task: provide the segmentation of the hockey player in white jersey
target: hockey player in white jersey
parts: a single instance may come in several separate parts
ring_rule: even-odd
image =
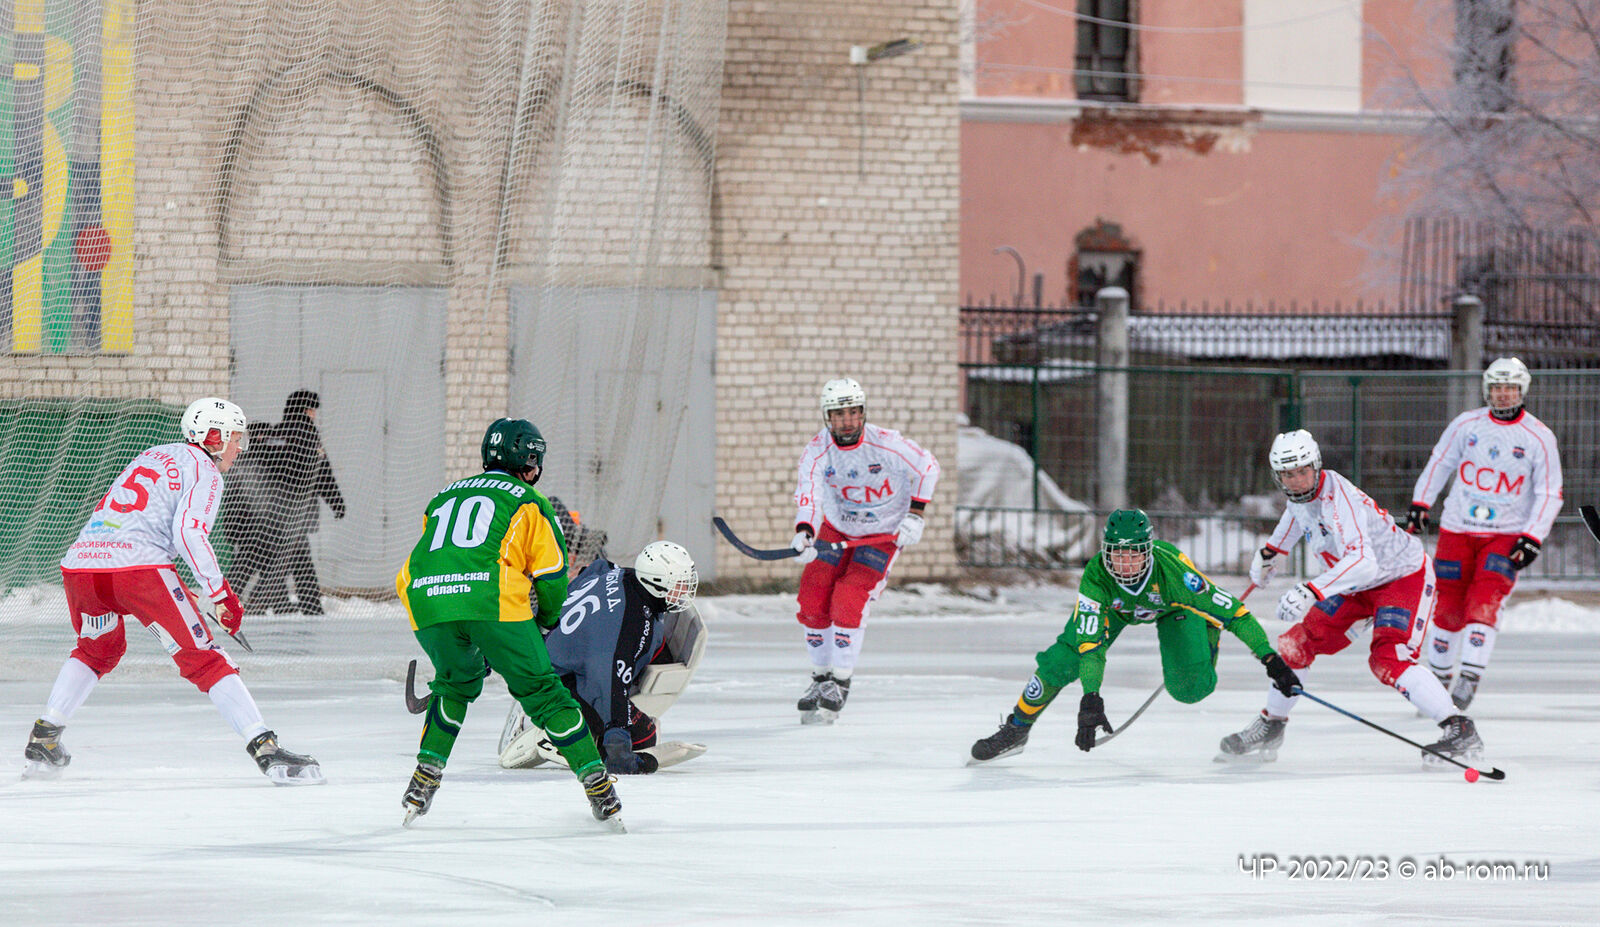
[[[1417,664],[1417,646],[1435,608],[1434,567],[1418,539],[1401,530],[1386,511],[1339,473],[1323,468],[1319,447],[1308,431],[1298,430],[1276,436],[1268,456],[1275,478],[1289,501],[1279,523],[1250,566],[1250,578],[1258,587],[1268,583],[1279,562],[1302,538],[1308,546],[1307,561],[1323,569],[1316,576],[1291,588],[1279,600],[1276,617],[1293,625],[1277,639],[1277,652],[1303,681],[1316,657],[1339,652],[1351,642],[1347,632],[1356,623],[1374,619],[1368,666],[1382,684],[1393,688],[1441,727],[1444,736],[1429,748],[1456,759],[1477,759],[1483,747],[1472,720],[1456,710],[1434,674]],[[1275,759],[1290,712],[1298,698],[1269,687],[1266,706],[1250,727],[1222,739],[1218,761]],[[1424,752],[1424,762],[1444,764]]]
[[[224,576],[208,539],[223,495],[223,475],[247,443],[246,418],[237,404],[208,397],[190,405],[181,419],[183,442],[160,445],[141,453],[117,476],[61,562],[67,602],[77,640],[52,689],[43,716],[36,721],[25,749],[25,776],[54,775],[70,763],[70,756],[60,742],[64,727],[101,678],[116,667],[126,651],[126,618],[133,617],[156,637],[175,662],[181,675],[210,697],[228,723],[247,743],[247,750],[262,772],[279,785],[318,784],[324,779],[315,759],[281,749],[238,673],[238,667],[212,637],[197,600],[174,569],[174,556],[183,557],[215,612],[215,618],[231,635],[239,633],[243,609]]]
[[[832,722],[843,707],[862,645],[863,623],[872,602],[880,595],[898,551],[921,541],[924,511],[931,498],[941,470],[934,456],[898,432],[865,422],[865,392],[855,380],[843,378],[827,381],[820,396],[825,427],[812,438],[801,455],[796,493],[796,532],[792,542],[805,566],[800,582],[797,617],[802,627],[813,680],[797,705],[803,723]],[[815,543],[873,538],[859,546],[818,554]]]
[[[1406,529],[1415,535],[1425,531],[1432,504],[1451,477],[1455,480],[1446,498],[1434,557],[1438,579],[1438,604],[1424,646],[1430,668],[1450,692],[1454,705],[1464,710],[1472,701],[1492,654],[1500,611],[1520,572],[1536,559],[1562,505],[1562,472],[1556,440],[1549,427],[1523,408],[1532,375],[1519,359],[1513,357],[1496,359],[1483,373],[1482,386],[1485,406],[1458,415],[1444,431],[1414,487]],[[1451,679],[1459,655],[1460,673]]]

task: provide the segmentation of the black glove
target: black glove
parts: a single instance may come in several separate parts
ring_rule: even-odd
[[[626,728],[610,728],[605,732],[602,743],[606,769],[609,773],[623,775],[650,774],[658,770],[659,764],[655,757],[646,753],[636,753],[632,748],[632,737]]]
[[[1113,733],[1113,729],[1105,715],[1103,699],[1096,693],[1085,693],[1081,698],[1078,719],[1078,730],[1075,742],[1079,749],[1088,752],[1095,746],[1096,728],[1101,728],[1107,733]]]
[[[1542,547],[1541,543],[1525,535],[1521,535],[1516,539],[1508,556],[1515,570],[1520,571],[1530,565],[1538,556]]]
[[[1277,653],[1270,653],[1260,659],[1275,688],[1286,697],[1296,695],[1295,689],[1301,686],[1300,680],[1295,673]]]
[[[1415,535],[1420,535],[1424,533],[1428,525],[1429,508],[1419,503],[1412,503],[1407,514],[1405,528],[1408,533]]]

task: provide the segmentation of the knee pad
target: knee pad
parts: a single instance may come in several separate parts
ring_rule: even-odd
[[[829,628],[833,622],[828,616],[809,615],[800,612],[797,616],[798,622],[803,626],[809,629],[819,631]]]
[[[1165,689],[1174,700],[1186,704],[1198,703],[1214,691],[1217,679],[1214,669],[1207,663],[1198,663],[1183,668],[1165,681]]]
[[[1385,686],[1392,687],[1402,674],[1414,664],[1409,648],[1405,642],[1381,641],[1375,634],[1369,660],[1369,668],[1377,679]]]
[[[1276,649],[1287,665],[1296,670],[1308,667],[1315,658],[1315,650],[1310,641],[1310,637],[1303,624],[1296,624],[1280,635],[1276,643]]]

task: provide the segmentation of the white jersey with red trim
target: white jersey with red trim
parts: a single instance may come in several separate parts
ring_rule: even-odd
[[[222,500],[223,478],[211,456],[192,444],[175,443],[154,447],[138,455],[113,482],[89,520],[60,562],[65,570],[112,571],[145,566],[169,566],[179,555],[187,562],[207,598],[221,589],[225,579],[208,537]]]
[[[1548,426],[1525,410],[1510,422],[1494,418],[1486,406],[1457,416],[1442,434],[1416,484],[1412,496],[1414,502],[1430,506],[1451,477],[1455,477],[1438,524],[1444,529],[1465,533],[1525,534],[1543,543],[1563,503],[1563,480],[1556,440]]]
[[[823,518],[846,536],[856,537],[894,532],[914,501],[929,502],[941,472],[935,456],[898,432],[865,423],[860,440],[850,448],[839,447],[825,427],[808,444],[799,462],[799,477],[794,499],[797,509],[796,523],[819,529]]]
[[[1323,469],[1316,497],[1305,503],[1290,502],[1266,545],[1285,554],[1303,537],[1308,546],[1308,559],[1326,568],[1308,582],[1324,598],[1371,589],[1412,574],[1424,565],[1426,553],[1419,539],[1399,528],[1389,514],[1346,478],[1331,469]]]

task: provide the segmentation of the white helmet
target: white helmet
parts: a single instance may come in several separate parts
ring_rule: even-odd
[[[1531,384],[1531,375],[1525,364],[1516,357],[1507,357],[1495,360],[1484,372],[1482,378],[1482,389],[1484,401],[1490,405],[1492,411],[1510,411],[1522,405]],[[1494,385],[1513,385],[1519,388],[1519,396],[1516,403],[1503,409],[1495,409],[1490,399],[1490,388]]]
[[[247,418],[239,406],[225,399],[209,397],[197,400],[188,406],[181,420],[181,434],[186,441],[201,447],[213,456],[220,456],[235,433],[240,436],[242,450],[248,447]]]
[[[698,574],[691,556],[684,547],[669,541],[655,541],[645,546],[636,559],[634,567],[637,578],[648,591],[665,602],[669,611],[676,612],[685,610],[694,599],[698,584]]]
[[[1279,473],[1307,466],[1312,466],[1320,477],[1322,462],[1319,447],[1310,433],[1304,429],[1278,434],[1269,449],[1269,463],[1282,491],[1294,502],[1306,502],[1315,496],[1318,481],[1314,481],[1311,490],[1301,493],[1293,493],[1283,486]]]
[[[864,390],[857,381],[847,378],[828,380],[822,389],[820,403],[824,415],[831,411],[859,406],[864,408],[866,400]]]

